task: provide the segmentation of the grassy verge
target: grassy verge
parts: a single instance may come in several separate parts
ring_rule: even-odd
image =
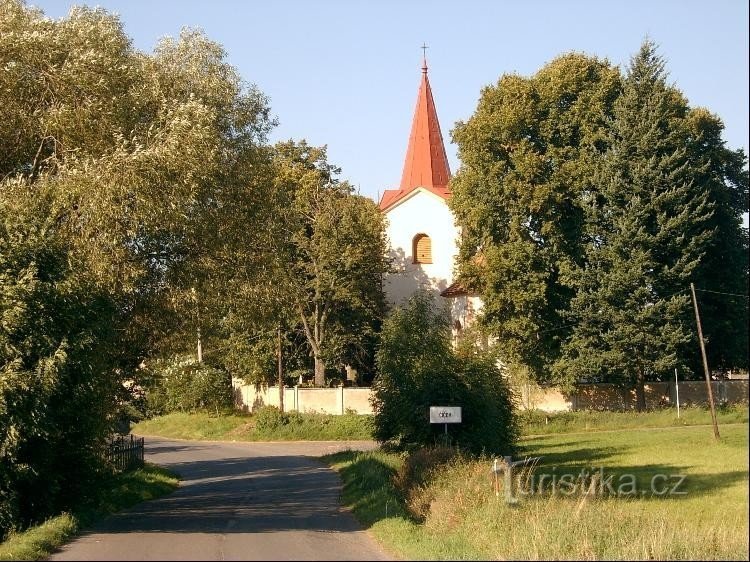
[[[647,412],[578,411],[572,412],[547,413],[540,411],[519,412],[518,418],[523,435],[535,435],[642,428],[676,427],[711,424],[710,410],[706,407],[693,406],[681,409],[679,419],[675,408],[654,410]],[[718,424],[748,423],[748,405],[730,405],[717,408]]]
[[[372,440],[372,416],[346,415],[341,416],[320,414],[290,414],[286,423],[270,427],[257,427],[255,415],[228,413],[217,416],[212,413],[197,412],[193,413],[173,413],[140,422],[132,428],[134,433],[184,439],[199,440],[256,441],[291,440]],[[691,407],[682,409],[679,420],[674,409],[667,409],[641,413],[633,412],[609,412],[589,411],[565,412],[548,414],[540,411],[522,412],[518,416],[523,436],[642,428],[676,427],[711,424],[710,410],[700,407]],[[718,419],[720,424],[748,423],[748,408],[746,404],[719,408]]]
[[[172,413],[141,422],[133,427],[132,432],[137,434],[162,436],[172,438],[204,440],[257,441],[288,440],[365,440],[372,439],[372,416],[347,414],[343,415],[331,415],[307,413],[290,415],[287,422],[271,427],[260,428],[256,426],[256,418],[252,415],[230,414],[217,416],[207,413],[198,412],[194,413]]]
[[[112,513],[132,506],[138,503],[170,493],[178,486],[178,478],[172,473],[162,468],[147,463],[144,468],[114,476],[101,482],[86,500],[73,513],[64,513],[26,531],[12,534],[7,540],[0,544],[0,560],[39,560],[47,557],[59,547],[74,536],[83,528]]]
[[[344,485],[343,501],[386,547],[406,558],[420,559],[748,559],[748,426],[737,425],[722,427],[722,441],[715,443],[709,428],[679,427],[647,432],[627,430],[571,436],[562,434],[523,439],[522,454],[545,457],[536,469],[511,480],[515,504],[506,503],[505,479],[493,480],[489,460],[456,459],[433,472],[427,481],[403,490],[405,457],[395,454],[345,452],[323,458],[340,472]],[[549,478],[541,490],[536,486],[542,474],[550,476],[575,475],[585,468],[593,475],[601,466],[617,493],[608,493],[601,482],[592,487],[588,478],[570,494],[557,487],[553,494]],[[660,494],[665,489],[671,489],[684,474],[684,479],[676,491],[685,494]],[[634,482],[633,494],[630,487],[619,494],[622,481]]]

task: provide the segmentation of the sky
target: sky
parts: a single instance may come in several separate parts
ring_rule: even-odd
[[[306,1],[174,0],[26,0],[53,18],[64,17],[75,3],[99,6],[120,16],[136,48],[150,53],[162,36],[178,36],[182,27],[199,28],[225,48],[227,59],[248,83],[254,84],[269,97],[272,114],[280,121],[269,140],[305,139],[312,145],[328,145],[328,161],[342,168],[341,177],[353,183],[362,194],[377,199],[384,189],[398,188],[421,74],[422,45],[426,43],[430,80],[452,172],[460,166],[450,132],[457,121],[466,121],[475,110],[482,88],[494,84],[505,72],[530,76],[560,54],[572,51],[598,56],[624,68],[646,36],[656,42],[666,60],[670,81],[685,93],[692,106],[705,106],[724,120],[726,146],[748,150],[748,1],[739,0],[591,0],[465,1],[327,0]]]

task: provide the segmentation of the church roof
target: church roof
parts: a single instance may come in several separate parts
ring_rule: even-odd
[[[422,68],[422,75],[400,186],[399,190],[385,190],[380,202],[380,209],[385,211],[414,190],[421,187],[445,199],[451,194],[447,184],[450,178],[450,170],[430,85],[427,74],[426,60]]]

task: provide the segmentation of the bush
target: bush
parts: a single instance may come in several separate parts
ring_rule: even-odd
[[[274,430],[288,423],[288,418],[286,414],[280,411],[279,407],[265,405],[257,409],[256,409],[254,413],[256,430]]]
[[[72,505],[104,468],[100,453],[110,429],[118,394],[122,389],[119,378],[123,370],[115,345],[120,338],[117,303],[97,289],[92,280],[72,266],[68,248],[59,237],[28,225],[14,223],[16,217],[7,213],[0,204],[0,388],[0,541],[12,529],[22,529]]]
[[[429,423],[429,406],[462,406],[462,423],[449,427],[449,435],[454,444],[474,454],[487,453],[509,454],[513,452],[518,432],[513,416],[511,394],[493,357],[484,353],[475,346],[467,346],[455,352],[450,343],[449,319],[446,312],[437,309],[433,297],[425,293],[416,293],[403,308],[395,309],[384,323],[377,358],[379,372],[373,387],[375,438],[382,442],[391,442],[401,449],[433,445],[442,441],[443,425]]]
[[[179,411],[213,410],[217,411],[233,406],[233,393],[230,374],[222,369],[203,363],[198,363],[194,357],[182,357],[158,361],[152,369],[149,385],[146,391],[147,399],[147,411],[150,416]]]

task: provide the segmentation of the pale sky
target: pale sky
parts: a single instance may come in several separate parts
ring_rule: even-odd
[[[726,125],[724,138],[730,148],[748,148],[748,2],[740,0],[671,0],[465,1],[460,2],[383,0],[367,2],[354,0],[278,1],[178,0],[26,0],[54,18],[64,17],[73,4],[97,5],[119,14],[136,48],[150,53],[160,36],[177,36],[183,26],[200,28],[224,47],[231,62],[247,82],[257,85],[270,99],[271,109],[280,122],[270,141],[306,138],[312,145],[327,145],[330,162],[342,167],[342,177],[360,188],[361,193],[376,198],[382,191],[399,185],[420,75],[422,44],[426,42],[431,83],[452,172],[458,168],[455,145],[450,144],[450,131],[458,120],[467,120],[475,110],[482,87],[496,82],[503,73],[532,74],[560,54],[574,50],[607,59],[623,67],[647,35],[656,42],[666,60],[671,82],[683,91],[693,106],[704,106],[720,116]]]

